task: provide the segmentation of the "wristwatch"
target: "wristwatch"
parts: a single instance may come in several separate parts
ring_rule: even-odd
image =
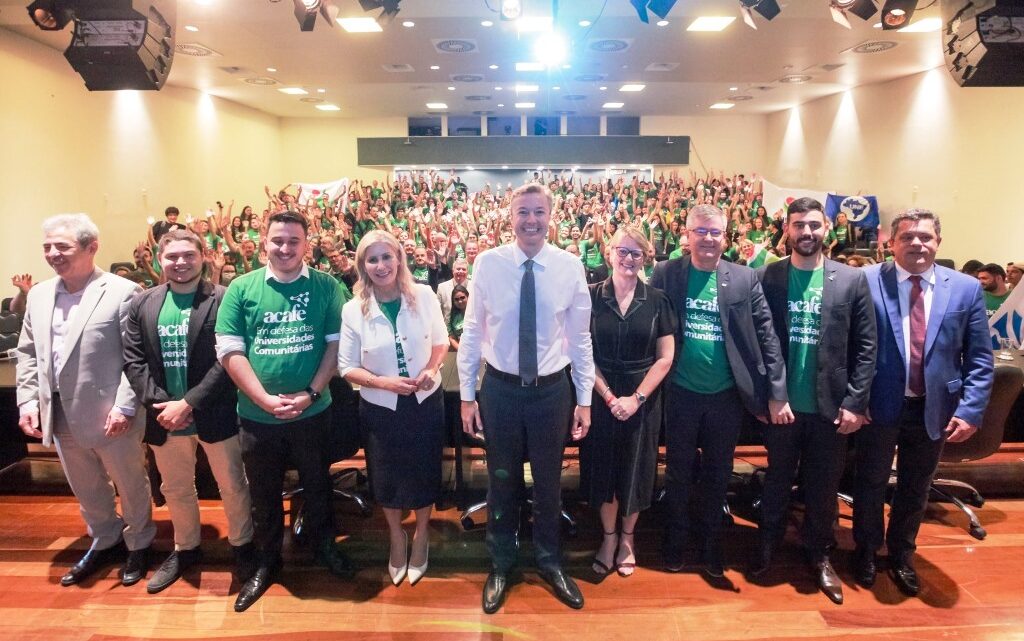
[[[321,397],[321,393],[314,391],[311,386],[304,389],[305,392],[309,395],[312,403],[317,402]]]
[[[647,396],[638,390],[637,390],[634,395],[640,404],[642,404],[647,400]]]

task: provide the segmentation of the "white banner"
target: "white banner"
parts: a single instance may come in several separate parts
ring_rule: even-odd
[[[778,186],[762,178],[763,186],[763,205],[770,216],[779,209],[785,207],[788,198],[795,198],[808,197],[813,198],[819,202],[824,206],[829,192],[794,188]]]
[[[297,187],[301,188],[301,193],[299,199],[298,204],[304,206],[310,204],[319,198],[324,197],[332,201],[348,191],[350,181],[347,177],[330,182],[322,183],[294,183]]]

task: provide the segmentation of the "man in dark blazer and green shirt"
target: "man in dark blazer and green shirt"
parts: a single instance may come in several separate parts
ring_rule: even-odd
[[[786,220],[791,257],[764,267],[758,271],[786,362],[788,396],[796,420],[792,424],[766,426],[764,439],[768,454],[768,467],[761,503],[759,552],[751,572],[756,576],[768,571],[773,550],[784,534],[791,489],[797,470],[801,470],[805,510],[802,537],[818,587],[837,605],[843,602],[842,586],[829,560],[829,550],[835,545],[833,527],[837,514],[837,492],[845,458],[848,436],[865,424],[878,340],[873,305],[864,272],[825,258],[821,250],[828,225],[821,204],[812,198],[799,198],[789,205]]]

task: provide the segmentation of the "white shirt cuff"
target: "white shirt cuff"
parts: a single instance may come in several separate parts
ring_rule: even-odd
[[[325,336],[325,343],[337,342],[340,341],[340,333],[330,334]]]
[[[39,402],[36,400],[31,400],[25,402],[19,406],[19,416],[24,416],[38,412],[39,406]]]
[[[222,361],[229,354],[237,352],[245,354],[245,341],[243,337],[223,334],[216,334],[216,353],[218,361]]]
[[[134,417],[136,413],[135,407],[121,406],[114,406],[126,417]]]

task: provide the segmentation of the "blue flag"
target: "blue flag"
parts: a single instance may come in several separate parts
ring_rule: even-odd
[[[847,196],[828,194],[825,206],[825,214],[833,223],[838,213],[845,213],[849,222],[858,228],[869,229],[879,228],[880,220],[876,196]]]
[[[994,349],[999,349],[999,338],[1008,338],[1013,346],[1019,349],[1024,347],[1024,286],[1017,286],[989,319],[990,332]]]

